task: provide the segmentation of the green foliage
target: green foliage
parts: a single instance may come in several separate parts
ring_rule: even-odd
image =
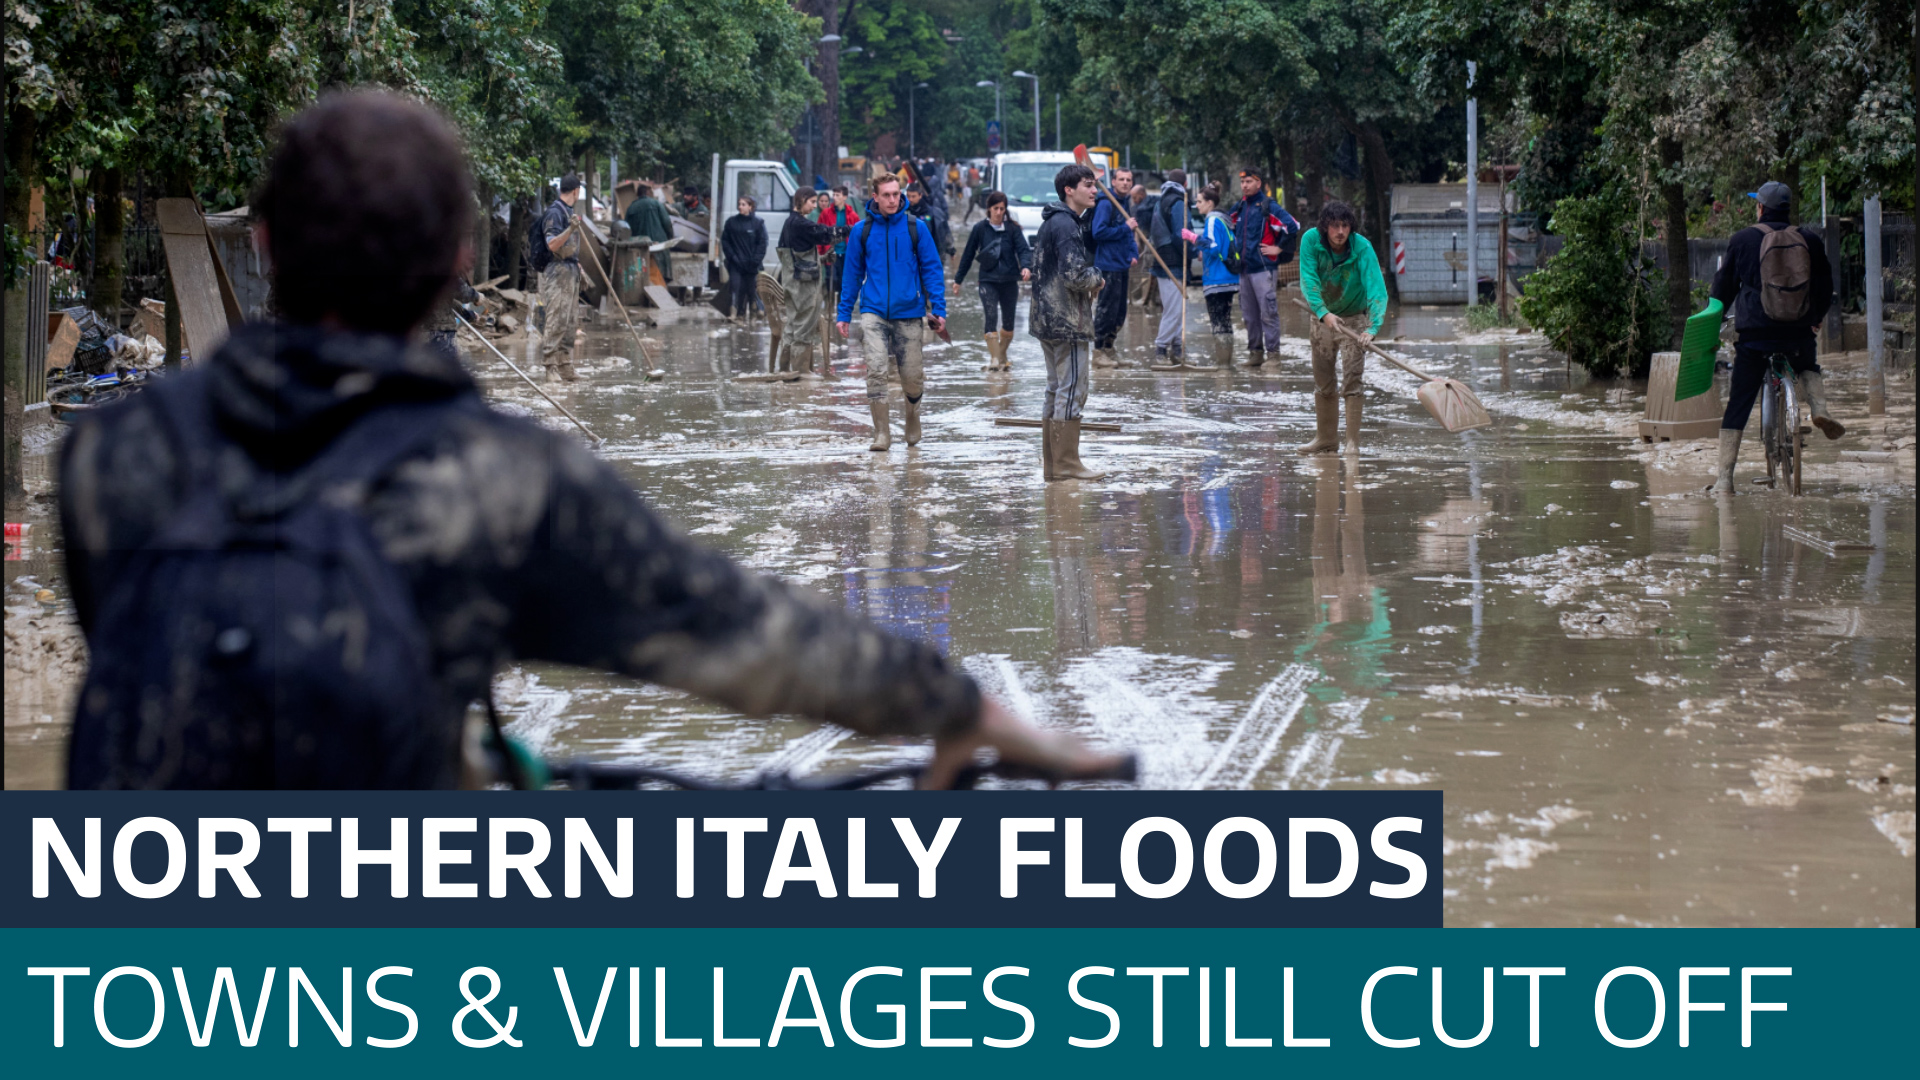
[[[1565,237],[1565,246],[1527,280],[1527,294],[1519,300],[1522,315],[1572,360],[1603,378],[1624,372],[1638,376],[1648,371],[1652,352],[1670,336],[1664,302],[1664,276],[1641,252],[1633,200],[1617,187],[1594,196],[1564,199],[1555,207],[1548,229]]]

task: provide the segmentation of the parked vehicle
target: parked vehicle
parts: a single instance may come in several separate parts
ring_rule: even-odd
[[[1057,199],[1053,185],[1054,177],[1062,167],[1075,162],[1072,152],[1028,152],[1002,153],[994,157],[988,187],[1006,193],[1010,217],[1019,224],[1031,244],[1038,232],[1044,208]],[[1096,152],[1093,157],[1097,167],[1104,173],[1112,167],[1112,159]]]

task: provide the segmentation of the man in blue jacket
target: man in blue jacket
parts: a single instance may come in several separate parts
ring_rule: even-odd
[[[1130,269],[1138,262],[1137,221],[1104,197],[1095,206],[1091,229],[1094,267],[1099,271],[1105,283],[1096,300],[1092,360],[1094,367],[1117,367],[1117,357],[1113,347],[1116,336],[1126,317]],[[1133,173],[1126,169],[1116,169],[1111,175],[1111,192],[1125,206],[1134,186]]]
[[[858,298],[867,371],[867,391],[874,429],[873,452],[890,449],[888,381],[890,367],[897,367],[905,399],[904,434],[909,447],[921,441],[918,405],[924,392],[922,349],[924,329],[945,330],[944,267],[927,224],[905,212],[899,179],[888,175],[877,181],[867,217],[849,236],[840,296],[836,314],[836,330],[844,337],[849,336],[854,302]]]
[[[1277,353],[1281,336],[1275,281],[1277,268],[1293,259],[1293,240],[1301,234],[1301,225],[1264,191],[1264,179],[1258,170],[1250,167],[1239,172],[1241,199],[1229,214],[1241,260],[1240,291],[1242,310],[1248,333],[1248,367],[1261,367],[1268,352]]]

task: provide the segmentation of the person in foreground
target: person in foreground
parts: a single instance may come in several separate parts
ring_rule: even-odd
[[[864,222],[850,234],[835,327],[844,339],[850,334],[854,303],[858,300],[867,373],[867,391],[874,434],[869,449],[880,453],[890,449],[888,382],[890,369],[897,370],[905,401],[903,433],[909,448],[921,440],[920,405],[925,389],[922,349],[926,329],[941,333],[945,327],[944,268],[927,225],[904,209],[900,181],[894,176],[877,178]]]
[[[287,124],[254,204],[287,321],[244,325],[202,366],[76,424],[59,463],[69,578],[91,659],[71,738],[68,779],[71,788],[446,788],[456,786],[495,670],[511,660],[548,660],[621,673],[695,693],[754,716],[801,715],[873,734],[931,736],[936,749],[922,786],[945,787],[981,747],[1011,760],[1082,776],[1115,760],[1017,719],[929,646],[893,637],[828,599],[750,572],[691,541],[647,505],[620,475],[569,437],[489,409],[458,361],[424,342],[419,324],[470,257],[472,191],[457,138],[434,112],[396,96],[360,91],[330,96]]]
[[[1820,239],[1789,223],[1791,192],[1787,185],[1772,180],[1753,193],[1758,224],[1739,231],[1729,240],[1727,252],[1712,284],[1710,297],[1721,300],[1735,322],[1736,339],[1730,392],[1719,435],[1719,459],[1713,494],[1733,494],[1735,467],[1744,430],[1767,373],[1771,355],[1785,355],[1809,405],[1813,423],[1829,439],[1840,439],[1846,429],[1830,416],[1822,372],[1816,357],[1815,329],[1824,319],[1833,299],[1832,268]]]

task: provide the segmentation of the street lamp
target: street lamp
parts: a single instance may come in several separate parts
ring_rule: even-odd
[[[1040,87],[1039,76],[1022,71],[1014,71],[1011,76],[1018,78],[1025,78],[1033,81],[1033,150],[1040,151]]]
[[[806,112],[806,172],[809,177],[815,175],[814,147],[819,138],[816,121],[815,106],[809,102]],[[843,40],[841,36],[836,34],[828,34],[817,38],[817,44],[822,45],[837,44]],[[811,73],[812,57],[808,57],[806,63],[807,71]],[[803,177],[802,187],[811,182]],[[856,52],[861,51],[856,47],[848,52]]]
[[[1001,104],[1001,84],[996,80],[980,80],[975,85],[981,88],[992,87],[995,92],[995,118],[997,123],[1003,124]]]
[[[909,126],[909,160],[917,160],[915,137],[916,133],[915,114],[915,101],[918,89],[927,88],[930,84],[926,82],[915,83],[910,89],[909,100],[910,111]]]

